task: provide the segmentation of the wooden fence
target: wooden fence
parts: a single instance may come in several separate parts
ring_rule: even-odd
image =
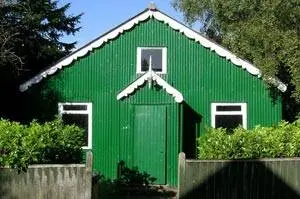
[[[186,160],[184,152],[179,154],[178,177],[178,198],[183,199],[195,198],[206,199],[289,199],[300,199],[300,158],[280,159],[241,160],[234,161],[226,160]]]
[[[8,168],[0,168],[0,199],[65,199],[69,198],[76,199],[90,199],[92,191],[92,156],[91,152],[87,152],[86,164],[58,165],[36,165],[30,166],[26,172],[18,174],[16,171]]]

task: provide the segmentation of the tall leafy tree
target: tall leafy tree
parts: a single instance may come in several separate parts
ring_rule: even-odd
[[[7,95],[0,97],[0,116],[10,116],[15,114],[12,108],[19,104],[18,100],[18,85],[27,78],[33,75],[70,52],[74,47],[77,42],[67,43],[61,41],[62,36],[76,33],[80,28],[78,25],[81,15],[69,15],[67,12],[71,5],[67,4],[59,6],[57,0],[3,0],[0,5],[0,90]]]
[[[191,24],[200,19],[202,26],[200,30],[207,36],[222,44],[240,56],[250,61],[260,68],[265,76],[277,77],[288,85],[288,90],[284,95],[284,113],[285,119],[292,120],[299,114],[300,90],[300,0],[275,0],[269,1],[255,0],[251,1],[241,0],[173,0],[173,6],[184,14],[186,21]]]

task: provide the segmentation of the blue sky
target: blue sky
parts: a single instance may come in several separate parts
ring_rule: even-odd
[[[61,40],[70,42],[73,41],[78,41],[76,47],[78,48],[118,25],[128,19],[134,16],[140,12],[147,8],[151,0],[59,0],[60,4],[71,3],[71,7],[68,13],[76,15],[76,14],[83,13],[84,15],[82,16],[80,26],[83,28],[74,36],[66,36]],[[180,21],[183,21],[183,17],[181,13],[177,12],[171,5],[172,0],[157,0],[152,2],[156,3],[157,8],[164,12],[170,16]]]

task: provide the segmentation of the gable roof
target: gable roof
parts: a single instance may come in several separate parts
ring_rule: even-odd
[[[115,38],[125,31],[132,29],[135,25],[150,18],[153,18],[159,21],[161,21],[168,25],[173,29],[182,33],[187,37],[191,39],[214,52],[220,56],[225,58],[230,61],[235,65],[239,66],[244,69],[249,73],[258,77],[262,76],[261,72],[258,68],[246,61],[238,57],[226,49],[222,47],[203,36],[179,22],[160,11],[156,9],[147,9],[142,12],[108,32],[99,37],[86,45],[65,57],[60,60],[55,64],[47,69],[41,72],[21,85],[19,88],[21,92],[25,91],[34,84],[38,83],[49,75],[52,75],[64,67],[70,65],[74,61],[81,57],[87,55],[90,51],[103,45],[109,41]],[[280,81],[274,78],[269,78],[270,82],[280,90],[280,91],[285,92],[288,87]]]
[[[123,90],[117,95],[117,100],[123,99],[131,94],[138,88],[143,85],[146,81],[150,82],[154,81],[160,86],[169,94],[173,96],[175,101],[180,104],[183,100],[183,95],[177,90],[169,84],[159,76],[150,68],[150,70],[137,79]]]

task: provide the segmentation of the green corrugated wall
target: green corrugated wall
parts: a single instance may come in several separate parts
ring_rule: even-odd
[[[248,111],[247,119],[248,129],[258,125],[271,125],[278,122],[281,118],[281,101],[272,99],[262,80],[250,74],[239,67],[234,65],[229,61],[219,56],[178,32],[171,29],[168,25],[153,19],[137,24],[133,29],[124,32],[115,39],[108,42],[104,45],[76,61],[69,66],[30,89],[27,94],[36,98],[28,101],[35,103],[34,108],[28,104],[32,118],[37,118],[48,113],[54,114],[57,107],[53,107],[56,102],[93,102],[93,138],[94,168],[109,178],[117,177],[117,165],[120,160],[124,160],[128,165],[132,166],[133,143],[132,134],[132,106],[139,104],[164,104],[167,108],[167,184],[176,185],[177,177],[177,156],[181,146],[181,129],[185,130],[180,125],[180,107],[164,90],[154,88],[150,89],[146,86],[137,90],[131,97],[118,102],[116,97],[119,92],[130,84],[138,77],[136,73],[136,57],[137,47],[150,46],[167,47],[167,74],[162,77],[183,94],[186,105],[201,118],[197,125],[197,136],[204,134],[204,126],[210,126],[210,103],[215,102],[246,102]],[[196,133],[194,132],[183,132],[183,136],[187,133]]]

